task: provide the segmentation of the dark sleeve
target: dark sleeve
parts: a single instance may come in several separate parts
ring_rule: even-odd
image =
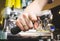
[[[56,26],[54,27],[60,28],[60,14],[59,13],[60,9],[60,5],[58,6],[57,6],[53,8],[51,8],[51,11],[53,15],[53,18],[52,23]]]

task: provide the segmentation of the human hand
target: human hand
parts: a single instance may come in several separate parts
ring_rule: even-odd
[[[17,18],[16,25],[23,31],[25,31],[33,28],[33,26],[35,30],[38,26],[37,18],[36,14],[31,14],[25,13],[27,14],[21,14],[18,19]]]

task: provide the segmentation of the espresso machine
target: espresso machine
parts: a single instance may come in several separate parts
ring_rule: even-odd
[[[21,13],[22,15],[23,10],[18,8],[20,7],[19,6],[21,5],[16,6],[18,5],[12,5],[11,7],[7,6],[4,10],[4,14],[5,12],[4,16],[5,18],[3,31],[7,32],[7,39],[26,39],[28,38],[24,38],[22,37],[27,37],[30,39],[34,39],[34,41],[37,37],[39,40],[40,41],[41,39],[40,39],[42,36],[42,39],[48,37],[47,38],[49,39],[47,41],[51,39],[53,39],[53,31],[55,30],[54,25],[53,26],[51,22],[53,17],[53,16],[51,12],[51,10],[47,10],[41,11],[41,15],[36,15],[42,20],[37,19],[39,20],[37,21],[40,25],[41,22],[42,26],[41,29],[39,25],[38,27],[37,30],[33,29],[31,29],[28,31],[24,32],[19,29],[19,27],[17,27],[16,22],[17,17],[18,18]],[[13,4],[14,4],[14,3],[13,2]],[[30,37],[28,37],[28,36],[29,36]]]
[[[8,32],[8,39],[12,39],[12,37],[14,37],[14,39],[34,39],[37,38],[38,40],[42,40],[40,38],[44,39],[45,37],[48,37],[46,38],[47,39],[47,41],[51,41],[51,39],[53,39],[53,31],[55,30],[55,26],[52,24],[52,18],[53,18],[53,16],[50,10],[44,10],[44,11],[41,11],[42,14],[41,16],[40,15],[37,15],[41,20],[38,20],[38,22],[39,24],[42,23],[42,27],[38,26],[38,27],[36,31],[35,29],[31,29],[25,32],[24,32],[20,30],[19,27],[16,26],[15,21],[18,17],[17,17],[18,15],[15,15],[15,13],[12,12],[14,16],[15,15],[15,17],[13,16],[13,19],[12,16],[10,16],[9,21],[10,23],[9,23],[8,27],[9,27],[9,29],[10,31]],[[9,38],[10,36],[11,38]],[[15,38],[16,36],[17,38]],[[25,37],[25,38],[24,37]],[[27,37],[27,38],[26,38]]]

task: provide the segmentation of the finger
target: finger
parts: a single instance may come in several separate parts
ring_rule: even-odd
[[[35,29],[38,30],[42,29],[42,19],[41,21],[40,16],[37,16],[37,20],[34,24]]]
[[[29,14],[29,18],[33,21],[36,21],[37,19],[36,15],[34,14]]]
[[[22,16],[24,17],[26,24],[27,24],[29,28],[33,28],[33,23],[32,22],[29,18],[24,15]]]
[[[39,22],[35,22],[34,24],[34,28],[37,29],[39,24],[37,23]]]
[[[30,23],[31,24],[28,24],[31,30],[33,28],[33,24],[31,20]]]
[[[24,30],[24,29],[19,19],[17,19],[16,24],[23,32]]]
[[[22,25],[23,25],[24,29],[27,30],[29,29],[23,17],[23,15],[19,17],[21,18],[18,20],[20,20]]]
[[[39,16],[37,16],[37,20],[34,24],[34,28],[36,29],[40,26],[41,28],[42,24],[42,21],[41,21]]]

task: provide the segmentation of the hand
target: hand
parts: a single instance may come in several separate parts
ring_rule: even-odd
[[[29,14],[25,13],[27,14],[21,14],[18,19],[17,18],[16,24],[22,31],[26,31],[33,28],[34,27],[36,29],[38,25],[37,20],[37,16],[34,14]],[[33,25],[33,23],[34,23],[34,24]]]
[[[46,4],[47,2],[47,0],[41,0],[43,1],[40,0],[36,1],[38,0],[34,0],[29,6],[28,5],[24,11],[26,13],[21,14],[19,18],[17,19],[16,24],[21,30],[25,31],[30,29],[34,27],[36,29],[38,25],[37,20],[37,16],[35,15],[41,13],[40,12]],[[42,14],[40,14],[40,15],[41,15]],[[34,24],[33,25],[33,23],[34,23]]]

